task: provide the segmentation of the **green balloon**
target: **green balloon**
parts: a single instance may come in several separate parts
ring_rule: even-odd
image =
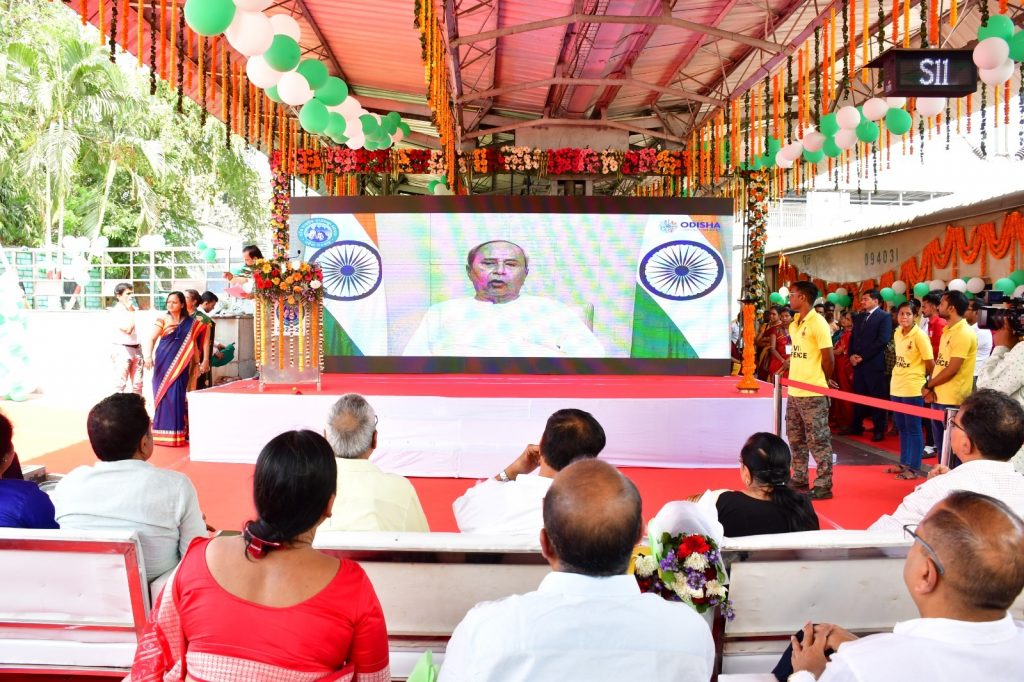
[[[1014,26],[1012,20],[1006,15],[997,14],[990,16],[989,20],[978,29],[978,37],[979,41],[983,40],[990,37],[998,37],[1008,41],[1014,36]]]
[[[324,104],[312,98],[302,107],[299,113],[299,122],[303,129],[307,132],[315,134],[323,133],[328,127],[330,113]]]
[[[766,150],[766,156],[773,160],[778,151],[780,151],[782,147],[781,141],[773,136],[768,139]]]
[[[1024,284],[1024,270],[1014,270],[1008,277],[1013,280],[1015,284],[1019,286]]]
[[[405,137],[408,137],[411,133],[409,125],[403,121],[398,124],[398,129],[402,131]]]
[[[921,282],[914,285],[913,292],[916,298],[920,299],[929,293],[930,289],[928,283]]]
[[[1018,62],[1024,62],[1024,30],[1019,30],[1009,39],[1010,51],[1010,58]]]
[[[831,292],[826,295],[826,300],[834,304],[839,304],[840,297],[836,292]]]
[[[822,150],[827,157],[832,158],[836,158],[840,156],[843,150],[837,146],[834,137],[828,137],[823,144]]]
[[[965,295],[969,300],[975,298],[975,296],[972,292],[968,291],[963,292]]]
[[[835,112],[822,116],[818,128],[819,132],[828,137],[834,136],[840,129]]]
[[[369,137],[379,130],[379,125],[374,117],[369,114],[365,114],[358,117],[365,137]]]
[[[883,300],[890,303],[894,300],[896,295],[893,289],[889,287],[885,287],[880,290],[879,294]]]
[[[344,81],[336,77],[329,77],[324,85],[315,91],[315,98],[327,106],[334,106],[338,105],[348,97],[348,86]]]
[[[892,302],[893,304],[898,305],[903,303],[907,301],[907,298],[905,294],[896,294]]]
[[[866,143],[873,143],[879,138],[880,132],[879,126],[875,122],[865,119],[857,126],[856,134],[859,141]]]
[[[389,115],[381,118],[381,128],[385,131],[390,135],[394,134],[397,130],[397,121],[393,120]]]
[[[230,25],[235,15],[236,9],[233,0],[187,0],[184,9],[184,16],[186,24],[199,35],[210,37],[223,33]]]
[[[815,151],[813,152],[805,149],[802,154],[805,161],[816,164],[822,161],[824,157],[824,152],[821,150]]]
[[[885,124],[888,130],[893,134],[897,136],[901,136],[907,133],[911,129],[913,122],[911,115],[906,111],[902,109],[893,107],[889,109],[885,116]]]
[[[843,296],[842,295],[840,303],[843,307],[849,307],[852,303],[852,296],[849,294],[847,294]]]
[[[291,71],[299,65],[301,57],[301,48],[295,40],[285,34],[279,34],[274,36],[271,46],[263,55],[264,59],[271,68],[277,71],[284,72]]]
[[[379,148],[377,143],[370,139],[366,139],[363,144],[363,148],[368,151],[375,151]]]
[[[207,247],[207,243],[203,240],[201,240],[196,243],[196,249],[199,251],[204,251]]]
[[[213,248],[207,248],[202,252],[203,257],[206,262],[213,262],[216,260],[217,256],[216,250]]]
[[[346,129],[346,120],[342,115],[336,112],[329,112],[329,120],[325,132],[331,139],[342,137]]]
[[[300,74],[306,79],[311,89],[315,91],[324,85],[327,81],[329,76],[327,68],[323,63],[316,59],[311,58],[302,61],[296,70]]]
[[[784,300],[783,296],[778,292],[772,292],[769,297],[770,302],[777,304],[783,304]]]
[[[283,101],[278,93],[278,89],[277,84],[266,89],[265,92],[268,98],[277,103],[282,103]]]
[[[993,289],[1002,291],[1005,295],[1010,296],[1016,288],[1018,286],[1013,279],[1006,277],[1008,278],[1002,278],[996,281],[993,285]]]

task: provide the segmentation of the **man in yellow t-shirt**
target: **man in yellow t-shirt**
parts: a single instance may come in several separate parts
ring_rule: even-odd
[[[813,456],[817,467],[815,482],[810,494],[812,499],[832,499],[832,458],[831,435],[828,424],[829,403],[827,397],[809,390],[792,387],[788,392],[786,415],[786,432],[792,452],[793,474],[790,486],[797,489],[808,489],[808,455]],[[789,380],[829,388],[834,364],[831,335],[827,321],[813,309],[813,303],[818,295],[817,287],[810,282],[800,281],[790,286],[789,305],[795,311],[794,321],[788,326],[792,347],[789,362]]]
[[[922,395],[926,402],[932,402],[932,408],[942,410],[961,405],[973,390],[973,378],[977,352],[977,336],[963,318],[968,306],[968,299],[961,291],[947,291],[942,296],[937,313],[948,322],[943,330],[935,363],[936,374],[922,387]],[[933,420],[932,431],[936,447],[941,447],[946,427],[943,421]],[[953,468],[961,462],[952,454],[949,467]]]

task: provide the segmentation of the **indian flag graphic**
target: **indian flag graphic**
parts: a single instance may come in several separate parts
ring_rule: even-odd
[[[725,265],[721,255],[721,229],[719,216],[662,216],[649,217],[638,259],[633,322],[631,357],[646,358],[728,358],[728,288],[725,276]]]
[[[305,230],[313,240],[328,231],[335,240],[316,251],[309,260],[322,268],[324,284],[324,352],[326,356],[337,355],[356,356],[388,354],[388,327],[386,293],[383,284],[383,267],[377,239],[376,220],[373,214],[316,216],[302,224],[299,229],[301,239]]]

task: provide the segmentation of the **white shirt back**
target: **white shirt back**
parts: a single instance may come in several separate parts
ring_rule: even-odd
[[[147,462],[132,459],[112,462],[99,461],[95,465],[77,467],[59,482],[52,495],[58,524],[63,528],[90,530],[118,529],[136,530],[139,535],[148,578],[152,580],[175,567],[193,539],[207,534],[193,484],[184,474],[155,467]]]
[[[979,376],[983,368],[986,361],[993,351],[993,338],[991,330],[979,328],[976,322],[971,328],[977,336],[977,353],[974,372],[975,377]]]
[[[711,677],[715,649],[708,625],[701,616],[684,604],[668,602],[653,594],[641,594],[633,576],[626,575],[600,578],[556,572],[545,577],[537,591],[475,606],[453,632],[440,673],[439,682],[548,682],[585,680],[589,682],[637,680],[648,682],[707,682]]]
[[[491,479],[480,482],[454,501],[453,509],[460,532],[469,533],[508,534],[514,535],[527,534],[538,535],[543,525],[543,499],[551,485],[553,479],[537,475],[519,475],[513,481],[501,482]]]

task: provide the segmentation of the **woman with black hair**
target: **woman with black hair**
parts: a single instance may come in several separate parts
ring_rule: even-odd
[[[752,435],[746,442],[741,451],[740,475],[746,489],[739,491],[726,491],[717,496],[716,507],[726,537],[734,537],[813,530],[819,530],[819,521],[808,496],[795,492],[787,486],[790,478],[791,456],[789,447],[780,437],[770,433],[760,432]]]
[[[388,638],[382,610],[369,579],[358,564],[326,555],[311,547],[316,530],[330,513],[336,490],[336,464],[331,446],[321,435],[307,430],[286,432],[272,439],[259,455],[254,474],[254,499],[258,518],[245,524],[241,535],[194,541],[152,611],[149,628],[139,645],[131,675],[133,682],[164,679],[166,673],[192,679],[215,679],[221,671],[230,671],[232,679],[317,680],[352,680],[356,682],[385,682],[390,680]]]

